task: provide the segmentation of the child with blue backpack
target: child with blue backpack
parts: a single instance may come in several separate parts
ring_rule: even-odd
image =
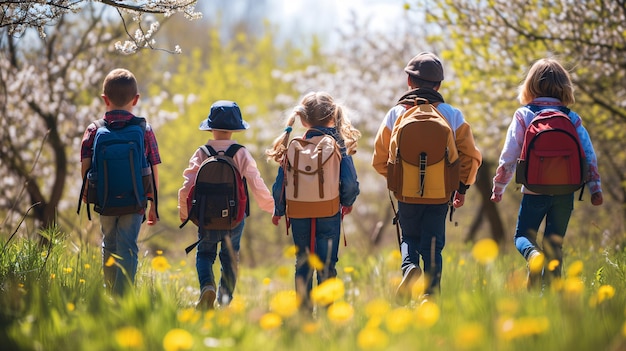
[[[314,273],[317,269],[317,284],[337,276],[336,265],[338,261],[338,250],[340,239],[341,221],[344,215],[349,214],[359,193],[359,185],[356,172],[351,155],[355,153],[360,132],[352,126],[342,107],[334,101],[331,95],[325,92],[310,92],[304,96],[289,116],[285,130],[274,142],[272,148],[266,151],[267,158],[281,164],[272,189],[275,205],[272,223],[277,226],[281,217],[287,215],[287,227],[291,226],[293,240],[297,250],[295,269],[295,286],[302,310],[309,311],[313,308],[310,299]],[[288,147],[289,139],[296,117],[307,130],[301,141],[300,148],[308,142],[329,136],[335,141],[324,147],[331,149],[338,147],[339,169],[334,172],[324,172],[318,176],[324,179],[319,184],[319,192],[323,192],[321,183],[328,185],[326,197],[330,197],[328,193],[338,196],[330,201],[336,201],[333,205],[325,206],[304,201],[297,209],[300,213],[296,216],[295,201],[293,207],[286,196],[287,188],[293,188],[298,176],[294,173],[290,178],[287,173],[298,167],[296,160],[288,160]],[[316,184],[308,189],[305,185],[294,191],[303,197],[308,191],[318,195],[317,179]],[[312,267],[309,258],[313,253],[325,267]],[[319,163],[326,162],[321,160],[326,155],[326,151],[319,150]],[[334,157],[335,151],[328,151],[328,158]]]
[[[137,241],[141,225],[145,218],[147,203],[151,203],[147,212],[147,224],[153,226],[158,220],[156,205],[156,191],[158,187],[158,178],[157,165],[161,163],[156,137],[150,125],[142,118],[136,117],[132,112],[139,99],[136,77],[128,70],[119,68],[111,71],[104,79],[102,98],[107,108],[103,119],[90,124],[85,131],[81,145],[81,172],[94,184],[94,188],[81,194],[82,200],[88,203],[95,203],[95,211],[100,213],[100,221],[103,238],[102,247],[102,254],[105,285],[109,291],[122,296],[134,281],[138,262],[138,248]],[[129,159],[119,164],[115,162],[116,155],[108,156],[107,150],[121,150],[118,154],[126,155],[125,148],[129,141],[134,144],[133,148],[137,150],[135,167],[128,165]],[[121,184],[128,184],[132,188],[144,190],[129,195],[126,190],[120,189],[121,194],[108,194]],[[106,139],[111,146],[102,147]],[[105,189],[106,183],[111,184]]]
[[[245,223],[244,219],[230,230],[210,229],[202,230],[199,226],[196,259],[196,266],[201,292],[196,308],[200,310],[214,309],[216,298],[220,306],[224,306],[229,304],[232,299],[237,279],[237,268],[241,239]],[[199,129],[205,131],[211,131],[213,138],[207,141],[206,147],[211,148],[217,152],[225,152],[232,146],[238,144],[232,137],[233,133],[243,131],[249,128],[249,124],[243,120],[240,109],[234,101],[221,100],[216,102],[211,106],[209,116],[200,124]],[[235,166],[261,209],[269,213],[274,210],[274,201],[258,170],[256,161],[245,147],[240,147],[232,157]],[[195,183],[201,166],[209,157],[200,147],[194,152],[189,161],[189,165],[183,172],[184,182],[178,193],[178,202],[179,214],[181,222],[185,222],[189,216],[188,199]],[[218,287],[215,281],[213,270],[213,265],[218,255],[218,244],[221,267],[221,276]]]
[[[493,182],[491,201],[500,202],[507,185],[515,175],[518,159],[522,153],[526,131],[538,112],[545,110],[564,111],[574,126],[584,153],[583,169],[588,171],[582,175],[591,196],[591,201],[594,206],[602,205],[603,199],[600,178],[597,165],[597,158],[587,130],[583,127],[581,117],[566,107],[575,102],[573,87],[569,74],[556,59],[545,58],[537,61],[532,65],[524,81],[519,88],[518,100],[522,106],[516,110],[507,132],[505,142]],[[514,239],[517,250],[527,262],[528,270],[528,289],[541,288],[544,281],[561,277],[563,255],[562,248],[564,238],[573,208],[574,192],[562,194],[551,194],[531,191],[525,184],[521,190],[523,195],[519,210]],[[545,219],[546,224],[541,246],[537,241],[537,235],[541,222]]]

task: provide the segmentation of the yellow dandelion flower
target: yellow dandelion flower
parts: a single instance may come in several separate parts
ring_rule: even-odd
[[[231,314],[227,313],[219,313],[221,314],[216,314],[216,321],[217,325],[224,327],[226,327],[230,326],[232,321]]]
[[[70,302],[69,301],[66,305],[66,307],[67,311],[72,312],[75,310],[75,304]]]
[[[290,268],[289,268],[285,266],[280,266],[277,270],[277,274],[279,277],[284,278],[291,277],[290,274]]]
[[[51,273],[50,276],[51,279],[55,279],[56,278],[56,274],[55,273]]]
[[[185,267],[187,265],[187,261],[185,260],[181,260],[179,263],[179,264],[181,267]]]
[[[316,254],[310,254],[308,258],[308,262],[309,266],[316,270],[321,271],[323,268],[324,270],[324,264]]]
[[[270,285],[272,281],[271,278],[267,277],[265,277],[262,282],[262,284],[266,286]]]
[[[269,312],[271,313],[267,313],[262,316],[259,322],[261,328],[265,330],[273,330],[279,328],[282,324],[282,319],[278,314]]]
[[[73,272],[73,268],[71,267],[65,267],[67,268],[63,268],[63,272],[66,274],[69,274]]]
[[[350,266],[343,268],[344,273],[349,274],[353,273],[355,271],[354,267]]]
[[[397,249],[395,249],[390,252],[386,261],[389,266],[397,267],[401,265],[400,264],[402,260],[402,256],[401,252]]]
[[[530,272],[533,273],[540,273],[542,270],[544,266],[545,262],[545,256],[543,253],[539,253],[539,254],[531,258],[528,263]]]
[[[456,347],[461,350],[468,349],[476,349],[485,343],[485,330],[482,324],[476,323],[470,323],[465,325],[464,325],[457,329],[454,335],[454,342]]]
[[[151,261],[151,265],[152,269],[158,272],[164,272],[168,270],[171,267],[166,257],[162,256],[155,256]]]
[[[597,292],[598,302],[600,303],[606,300],[611,299],[614,297],[615,293],[615,288],[610,285],[601,285]]]
[[[86,280],[82,278],[80,279],[79,280],[79,284],[85,284],[86,282]]]
[[[163,253],[163,251],[161,250],[156,250],[156,254],[158,255],[162,255]]]
[[[337,325],[342,325],[348,322],[353,319],[354,313],[354,308],[348,302],[340,301],[333,304],[328,308],[327,313],[328,317],[330,321]]]
[[[583,266],[583,262],[580,260],[578,260],[574,262],[568,267],[566,276],[569,278],[570,277],[577,277],[581,275],[582,274]]]
[[[302,325],[301,330],[303,332],[306,334],[312,334],[316,333],[319,329],[320,328],[320,324],[317,322],[307,322]]]
[[[580,278],[576,277],[569,277],[564,280],[563,285],[563,289],[565,293],[572,295],[576,295],[581,294],[584,288],[584,284],[582,280]]]
[[[245,300],[239,297],[235,297],[237,298],[233,298],[228,306],[228,309],[233,312],[237,314],[245,312],[246,306]]]
[[[178,321],[182,323],[193,323],[197,322],[200,318],[201,317],[201,313],[194,308],[187,308],[180,311],[179,312],[177,316]]]
[[[438,305],[434,302],[427,300],[425,300],[419,307],[416,311],[418,324],[419,326],[428,327],[433,326],[438,320],[440,316],[440,309]]]
[[[167,332],[163,340],[163,346],[166,351],[173,351],[188,350],[192,348],[194,342],[192,334],[186,330],[178,328],[174,328]]]
[[[391,308],[390,303],[386,300],[381,298],[377,298],[372,300],[366,305],[365,312],[368,317],[381,316],[385,315]]]
[[[396,308],[388,313],[385,318],[385,324],[390,332],[397,334],[403,333],[411,324],[413,321],[413,313],[409,309],[405,308]]]
[[[105,261],[105,266],[108,267],[109,267],[113,266],[116,262],[115,258],[113,256],[109,256],[106,262]]]
[[[554,259],[549,262],[547,267],[550,272],[554,271],[559,267],[560,263],[558,260]]]
[[[300,298],[293,289],[288,291],[281,291],[277,293],[271,298],[269,306],[272,311],[284,318],[290,317],[297,313],[300,305]]]
[[[88,270],[89,268],[90,270],[91,266],[89,263],[85,263],[84,265],[84,269]]]
[[[487,265],[493,262],[497,258],[499,251],[499,247],[497,243],[492,239],[481,239],[475,243],[472,249],[472,255],[476,261],[483,265]]]
[[[319,285],[312,289],[311,293],[311,297],[312,301],[318,304],[323,305],[328,305],[333,302],[338,300],[343,297],[345,292],[345,288],[343,283],[340,279],[336,278],[330,278],[323,282]]]
[[[539,317],[530,317],[522,318],[518,319],[516,323],[516,327],[520,336],[529,336],[542,334],[548,331],[549,327],[549,321],[547,317],[541,316]]]
[[[298,250],[296,245],[289,245],[283,252],[283,256],[286,258],[295,258]]]
[[[461,258],[458,263],[458,266],[461,267],[465,266],[466,262],[465,259]]]
[[[358,333],[357,338],[357,343],[360,349],[367,350],[381,350],[386,348],[389,342],[389,338],[387,334],[378,328],[364,328]]]
[[[128,326],[129,327],[123,327],[115,331],[114,337],[118,345],[123,348],[136,349],[140,349],[144,347],[144,343],[143,336],[140,330],[136,328]]]

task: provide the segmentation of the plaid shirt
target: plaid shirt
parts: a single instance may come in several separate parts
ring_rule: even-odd
[[[146,156],[151,165],[156,165],[161,163],[160,155],[158,150],[158,146],[155,135],[150,125],[146,122],[146,130],[144,138]],[[93,154],[93,147],[97,126],[92,122],[87,128],[84,134],[81,144],[81,160],[87,158],[91,159]],[[132,113],[122,110],[113,110],[105,113],[104,119],[109,123],[113,124],[128,121],[134,117]]]

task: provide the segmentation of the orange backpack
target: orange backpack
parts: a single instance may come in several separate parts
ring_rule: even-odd
[[[460,164],[453,131],[448,121],[436,108],[425,99],[417,98],[415,102],[415,106],[409,109],[396,120],[392,131],[389,149],[388,172],[387,179],[388,187],[395,195],[398,200],[414,203],[423,203],[432,204],[449,202],[452,194],[459,186]]]
[[[338,146],[334,138],[330,135],[322,134],[310,138],[298,137],[291,140],[288,144],[284,166],[285,176],[286,216],[292,218],[317,218],[333,216],[338,212],[340,207],[339,186],[340,165],[342,157]]]

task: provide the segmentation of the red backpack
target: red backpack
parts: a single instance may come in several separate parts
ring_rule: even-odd
[[[559,109],[543,109],[539,106],[529,105],[528,107],[535,115],[526,130],[521,155],[517,162],[516,175],[516,183],[522,184],[528,189],[533,192],[550,195],[558,195],[572,193],[583,187],[587,180],[588,170],[585,154],[575,127],[569,116],[569,109],[565,108]]]

